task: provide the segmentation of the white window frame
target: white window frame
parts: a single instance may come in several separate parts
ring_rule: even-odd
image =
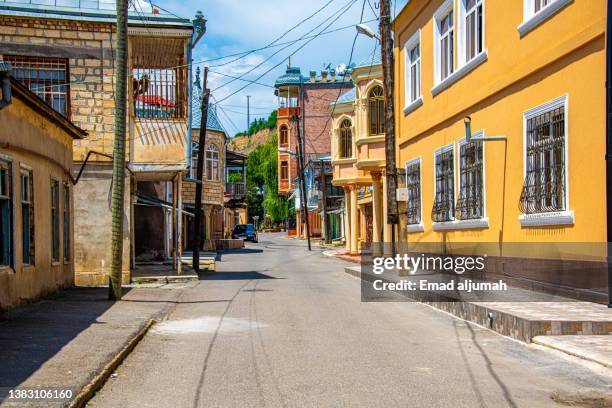
[[[205,171],[205,176],[204,176],[207,181],[220,181],[221,179],[220,175],[221,169],[221,161],[219,149],[212,143],[207,145],[204,153]],[[208,153],[211,152],[211,159],[208,158]],[[217,165],[216,172],[215,169],[215,161]],[[210,168],[211,172],[209,172],[209,161],[210,163]],[[214,153],[216,153],[216,160],[214,157]]]
[[[403,111],[405,116],[423,104],[421,87],[422,88],[421,74],[422,70],[421,58],[422,54],[421,39],[421,31],[419,28],[406,43],[404,47],[405,57],[405,107]],[[412,96],[414,90],[412,87],[412,68],[415,64],[417,67],[417,75],[416,82],[418,90],[416,88],[417,96],[414,100]],[[411,51],[418,46],[419,48],[419,55],[416,61],[412,61],[410,57]]]
[[[521,37],[522,37],[545,21],[566,6],[570,4],[574,0],[553,0],[547,5],[542,8],[536,13],[535,8],[536,1],[541,1],[539,0],[523,0],[523,21],[517,28]]]
[[[475,0],[475,6],[469,10],[466,9],[466,0],[458,0],[459,5],[458,10],[458,20],[457,25],[458,37],[457,57],[458,55],[458,67],[459,69],[478,57],[482,53],[486,51],[485,27],[486,15],[485,4],[485,0]],[[482,37],[481,52],[477,52],[472,58],[468,59],[467,56],[467,26],[466,17],[472,12],[476,12],[478,5],[482,5]],[[474,39],[474,46],[478,46],[476,39]]]
[[[451,73],[445,78],[441,78],[441,46],[442,34],[440,31],[440,23],[449,13],[453,12],[453,20],[455,17],[453,0],[446,0],[437,10],[434,15],[433,33],[434,37],[434,83],[437,85],[441,83],[453,75]],[[455,35],[453,34],[453,40],[452,44],[453,48],[453,56],[452,67],[454,72],[455,65],[454,63],[455,51],[455,44],[454,46]],[[456,25],[453,21],[453,33],[455,32]]]
[[[482,195],[483,215],[480,219],[458,220],[453,221],[452,227],[458,229],[483,228],[489,228],[489,218],[487,212],[486,185],[486,143],[482,140],[482,189],[483,187]],[[461,151],[461,147],[467,143],[466,139],[464,138],[457,142],[457,151],[459,156],[457,159],[457,168],[458,180],[457,199],[461,191],[462,185],[460,174],[461,174],[461,162],[460,157]],[[480,130],[471,134],[472,138],[476,139],[485,137],[485,130]]]
[[[437,195],[436,166],[436,157],[439,155],[451,150],[453,151],[453,203],[456,199],[456,184],[456,168],[457,162],[455,144],[456,143],[452,142],[435,150],[433,156],[433,181],[434,187],[433,191],[434,203]],[[438,222],[432,221],[432,227],[434,230],[441,229],[437,226],[442,226],[446,224],[454,222],[454,210],[451,216],[452,220],[450,221]]]
[[[407,171],[408,167],[414,164],[418,163],[419,167],[419,196],[420,200],[419,209],[419,216],[420,222],[417,224],[408,224],[406,228],[408,233],[422,232],[424,231],[423,216],[423,178],[423,170],[422,159],[420,156],[416,158],[406,162],[405,166],[406,172],[406,187],[408,184],[408,175]]]
[[[564,107],[565,113],[565,123],[564,125],[565,139],[564,149],[565,205],[566,210],[551,212],[528,214],[522,214],[518,217],[522,227],[532,227],[554,225],[574,225],[574,211],[570,209],[569,160],[568,148],[569,144],[569,95],[565,94],[548,102],[530,109],[523,113],[523,150],[522,154],[523,166],[523,180],[525,180],[527,173],[527,124],[528,120],[553,110]]]

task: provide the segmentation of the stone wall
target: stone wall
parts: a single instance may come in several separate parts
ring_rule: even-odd
[[[206,145],[214,144],[219,152],[220,166],[220,178],[218,181],[206,180],[206,167],[204,167],[204,179],[202,197],[203,203],[223,206],[223,199],[225,175],[225,136],[222,132],[208,131],[206,135]],[[183,184],[183,204],[195,204],[195,191],[196,183],[185,181]],[[192,142],[199,143],[199,130],[192,130]],[[195,179],[195,170],[193,170],[194,177]]]

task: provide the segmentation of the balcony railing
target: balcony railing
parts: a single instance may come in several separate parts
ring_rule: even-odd
[[[226,195],[232,196],[233,197],[237,197],[244,196],[245,192],[245,183],[241,182],[230,182],[226,183]]]

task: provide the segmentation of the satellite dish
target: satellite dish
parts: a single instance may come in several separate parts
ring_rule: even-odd
[[[346,70],[346,64],[342,63],[336,67],[336,72],[339,74],[343,74]]]

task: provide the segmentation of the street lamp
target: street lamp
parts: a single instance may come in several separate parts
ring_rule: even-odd
[[[359,34],[362,34],[367,36],[370,38],[374,38],[378,40],[380,42],[381,40],[379,35],[375,32],[368,26],[365,24],[361,23],[356,25],[356,29]]]
[[[296,153],[292,151],[287,148],[279,148],[278,151],[279,153],[283,153],[288,154],[292,156],[297,156],[297,153]]]

